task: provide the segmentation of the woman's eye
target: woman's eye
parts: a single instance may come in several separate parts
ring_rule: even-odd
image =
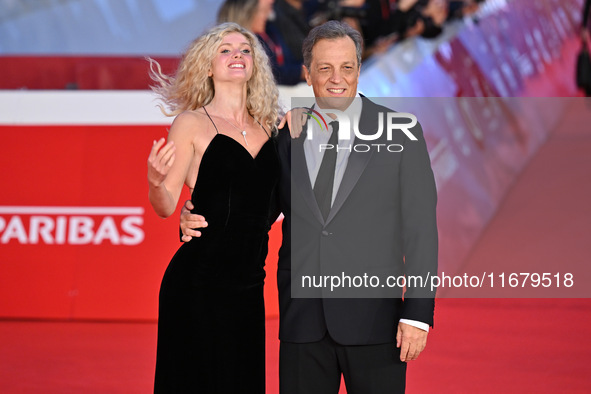
[[[228,49],[224,49],[219,53],[229,53],[230,51]]]
[[[245,49],[241,51],[246,54],[250,54],[251,52],[251,50],[249,49]]]

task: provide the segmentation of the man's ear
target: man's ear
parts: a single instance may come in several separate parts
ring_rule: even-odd
[[[305,65],[302,65],[304,72],[304,76],[306,80],[308,86],[311,86],[312,84],[310,73],[308,69]]]

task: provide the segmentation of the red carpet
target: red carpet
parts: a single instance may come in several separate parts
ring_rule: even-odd
[[[587,300],[440,300],[437,307],[437,325],[430,335],[427,349],[418,360],[409,364],[407,393],[589,393],[591,368],[588,362],[591,351],[591,341],[589,334],[591,323],[591,303]],[[0,393],[151,393],[154,367],[156,324],[20,322],[5,322],[0,323]],[[268,321],[267,369],[268,394],[278,393],[278,365],[277,318]]]
[[[588,361],[591,354],[591,299],[474,299],[470,300],[444,299],[436,304],[436,326],[430,335],[426,351],[417,361],[409,365],[407,393],[591,393],[591,367]],[[504,267],[523,267],[548,266],[551,261],[559,272],[561,261],[574,261],[587,266],[591,260],[591,245],[588,238],[591,233],[591,154],[591,133],[588,126],[591,108],[573,105],[565,117],[562,127],[555,131],[521,175],[465,264],[465,270],[480,267],[502,271]]]
[[[430,333],[427,349],[418,360],[409,364],[407,393],[591,393],[591,301],[572,299],[444,299],[437,302],[435,329]],[[498,262],[505,266],[524,262],[577,260],[586,265],[590,262],[591,202],[591,135],[588,124],[571,112],[562,128],[553,134],[522,174],[466,263],[466,268]],[[2,321],[0,325],[0,393],[146,393],[151,392],[155,358],[156,325],[152,323],[87,323]],[[277,319],[270,319],[267,326],[268,393],[278,393],[278,365]]]

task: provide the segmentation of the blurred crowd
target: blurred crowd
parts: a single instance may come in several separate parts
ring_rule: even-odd
[[[253,31],[261,41],[272,61],[276,78],[279,84],[294,85],[303,80],[302,63],[302,41],[311,28],[330,20],[340,20],[352,26],[363,35],[365,44],[364,58],[384,51],[403,39],[414,36],[421,36],[428,39],[434,38],[441,34],[444,24],[452,19],[461,19],[475,14],[484,0],[225,0],[218,12],[218,22],[235,22]]]

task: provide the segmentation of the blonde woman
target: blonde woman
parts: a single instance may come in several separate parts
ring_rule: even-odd
[[[278,94],[266,54],[255,35],[235,23],[225,23],[211,29],[192,43],[184,54],[175,76],[162,75],[158,63],[151,61],[152,77],[157,84],[154,88],[170,110],[167,114],[176,117],[169,132],[167,143],[164,138],[154,142],[148,160],[149,199],[156,213],[165,219],[175,211],[183,184],[191,189],[191,201],[200,219],[198,236],[180,247],[165,272],[160,291],[155,392],[260,393],[265,392],[265,344],[263,290],[264,268],[270,224],[269,211],[279,172],[277,155],[272,136],[276,128]]]

